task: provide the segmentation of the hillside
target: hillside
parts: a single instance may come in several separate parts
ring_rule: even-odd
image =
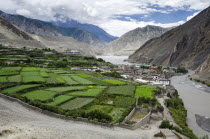
[[[112,54],[117,55],[129,55],[136,51],[139,47],[141,47],[144,43],[150,39],[157,37],[158,37],[167,31],[171,29],[169,28],[163,28],[161,27],[148,25],[148,26],[142,28],[138,28],[131,31],[130,31],[122,36],[116,40],[112,41],[109,45],[108,52],[106,52]]]
[[[95,55],[95,49],[93,46],[87,45],[89,44],[79,42],[70,37],[60,36],[42,36],[34,35],[27,33],[4,19],[0,17],[0,44],[11,47],[17,48],[21,48],[25,47],[30,49],[39,48],[49,48],[54,49],[59,52],[63,52],[69,49],[77,50],[81,52],[82,55],[92,56]]]
[[[87,43],[89,44],[98,45],[102,43],[104,42],[102,41],[96,36],[87,31],[80,28],[65,28],[57,26],[49,22],[46,22],[34,19],[27,18],[23,16],[19,15],[14,15],[5,13],[1,11],[0,12],[0,17],[4,18],[5,19],[11,23],[19,27],[25,31],[32,34],[43,36],[66,36],[71,37],[81,42]]]
[[[189,21],[184,24],[173,29],[167,32],[161,36],[157,38],[152,39],[146,42],[145,44],[129,57],[129,62],[134,62],[152,64],[171,66],[183,66],[193,70],[197,70],[196,74],[202,79],[206,80],[210,80],[210,74],[209,69],[210,71],[209,63],[210,45],[210,7],[201,12],[196,16]],[[200,76],[205,70],[205,77]]]
[[[54,24],[61,27],[66,28],[80,28],[85,30],[91,33],[96,36],[101,40],[105,42],[110,42],[118,38],[116,37],[115,37],[109,34],[105,31],[97,26],[90,24],[83,24],[78,22],[74,20],[68,19],[66,19],[66,22],[57,21],[55,22],[51,22]]]
[[[22,48],[25,46],[25,47],[36,48],[45,48],[45,46],[41,43],[33,38],[30,34],[27,33],[15,26],[10,23],[4,19],[0,17],[0,44],[2,44],[6,46],[8,46]]]

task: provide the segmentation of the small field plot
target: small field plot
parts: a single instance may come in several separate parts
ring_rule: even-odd
[[[136,88],[135,97],[137,98],[140,97],[151,98],[155,97],[152,95],[154,94],[153,91],[158,90],[156,88],[149,86],[141,86]]]
[[[117,80],[109,79],[104,79],[103,81],[109,82],[110,83],[118,85],[122,85],[126,83],[125,82]]]
[[[118,107],[123,107],[127,108],[133,105],[135,105],[135,98],[131,97],[117,96],[116,96],[114,100],[114,105]]]
[[[127,110],[128,109],[116,107],[113,109],[112,110],[109,114],[111,115],[113,119],[112,118],[112,123],[119,123],[119,120],[125,117],[123,117],[123,112],[124,114]]]
[[[75,96],[80,96],[91,97],[95,97],[99,95],[104,89],[105,88],[92,88],[94,89],[90,89],[86,91],[80,91],[76,92],[68,93],[68,95]]]
[[[60,70],[53,70],[51,71],[57,74],[63,74],[70,73],[68,71]]]
[[[101,85],[107,86],[110,85],[114,85],[111,83],[107,82],[94,78],[89,77],[88,79],[87,77],[88,80],[96,84]]]
[[[80,84],[78,82],[74,81],[71,77],[67,76],[58,76],[62,79],[65,80],[67,84],[71,85],[75,85]]]
[[[73,96],[61,95],[57,97],[55,97],[53,101],[49,103],[47,103],[47,105],[56,106],[69,100],[75,98]]]
[[[111,94],[116,95],[132,96],[134,96],[135,86],[125,85],[127,86],[113,86],[108,89],[107,93],[111,95]]]
[[[76,74],[79,76],[85,78],[90,77],[90,75],[84,74]]]
[[[36,72],[21,72],[20,75],[25,76],[40,76],[40,73],[35,71]]]
[[[0,70],[0,76],[5,76],[9,75],[7,76],[12,75],[16,75],[20,73],[16,71],[12,71]]]
[[[9,82],[21,82],[22,80],[22,76],[20,75],[16,75],[12,76],[9,76],[8,78]]]
[[[59,82],[61,81],[56,79],[58,78],[52,78],[54,77],[50,78],[47,78],[46,81],[47,84],[60,84],[65,83],[63,81]]]
[[[138,122],[148,114],[143,112],[142,112],[138,110],[138,111],[135,112],[131,118],[130,121],[133,121]]]
[[[35,88],[41,86],[38,84],[33,84],[31,85],[22,85],[10,88],[8,88],[2,91],[2,93],[11,94],[13,94],[18,93],[27,89]]]
[[[26,72],[39,71],[40,71],[40,68],[34,67],[23,67],[22,71]]]
[[[49,77],[49,74],[46,72],[45,71],[41,71],[40,74],[42,77]]]
[[[60,93],[70,91],[77,91],[87,89],[87,86],[71,86],[67,87],[58,87],[48,88],[45,90],[57,92]]]
[[[54,97],[56,94],[55,92],[43,90],[38,90],[34,91],[21,95],[24,96],[30,99],[35,100],[46,101]]]
[[[76,98],[74,99],[69,101],[59,106],[64,109],[73,110],[79,108],[80,108],[86,105],[94,100],[94,98]]]
[[[45,79],[43,77],[39,76],[23,76],[22,82],[23,81],[25,83],[41,83],[45,82]]]
[[[8,82],[7,77],[3,76],[4,77],[0,77],[0,82]]]
[[[89,107],[88,106],[87,111],[89,111],[98,110],[108,114],[109,113],[113,110],[114,107],[113,106],[105,105],[93,105]]]
[[[81,83],[82,84],[96,84],[92,82],[79,76],[73,75],[75,76],[71,76],[71,78],[77,82]]]
[[[11,71],[21,71],[22,68],[20,67],[4,67],[0,70]]]

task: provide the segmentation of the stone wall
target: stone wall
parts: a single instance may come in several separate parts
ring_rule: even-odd
[[[125,119],[123,123],[118,126],[129,129],[134,130],[141,127],[142,126],[148,124],[150,120],[151,114],[151,112],[150,112],[142,119],[140,119],[142,120],[132,125],[125,124]],[[132,117],[131,115],[130,119]]]

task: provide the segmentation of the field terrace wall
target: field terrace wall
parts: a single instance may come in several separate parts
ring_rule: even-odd
[[[133,115],[136,111],[137,110],[139,110],[139,108],[134,108],[130,113],[124,120],[121,124],[119,124],[120,127],[129,129],[134,130],[141,127],[141,126],[145,126],[144,125],[149,123],[151,116],[152,111],[151,113],[151,111],[143,118],[138,122],[132,125],[131,125],[124,123],[128,120],[130,120]]]
[[[15,102],[25,107],[30,110],[34,110],[35,111],[51,117],[56,118],[62,119],[65,120],[79,121],[89,123],[96,125],[104,126],[106,127],[110,127],[110,128],[115,126],[119,124],[116,124],[116,125],[109,123],[103,123],[92,120],[88,120],[87,118],[76,117],[78,118],[74,119],[73,116],[66,116],[58,114],[45,110],[43,110],[39,108],[28,104],[23,102],[18,99],[8,96],[5,95],[0,93],[0,97],[10,101],[13,102]]]

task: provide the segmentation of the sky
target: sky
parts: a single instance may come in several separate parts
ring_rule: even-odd
[[[0,0],[0,10],[9,13],[15,14],[19,14],[27,17],[41,20],[46,21],[55,21],[59,20],[64,22],[66,17],[70,19],[76,20],[81,23],[93,24],[98,26],[106,31],[111,35],[119,37],[125,33],[138,27],[143,27],[147,25],[154,25],[164,27],[171,27],[180,25],[191,19],[201,11],[209,6],[210,6],[210,0]],[[60,15],[59,17],[55,15]]]

